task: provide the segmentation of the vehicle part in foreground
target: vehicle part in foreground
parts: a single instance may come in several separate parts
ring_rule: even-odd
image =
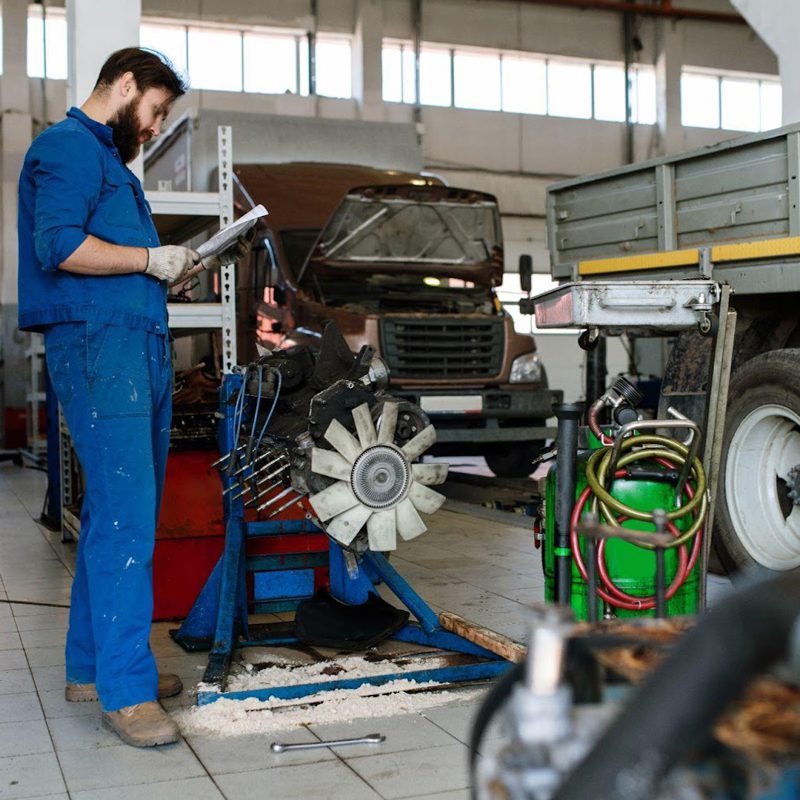
[[[621,712],[617,702],[606,697],[598,662],[606,663],[614,648],[633,655],[642,650],[650,650],[648,672],[679,631],[665,623],[595,625],[587,630],[570,623],[567,609],[551,607],[535,609],[531,622],[527,662],[513,668],[497,682],[478,713],[471,736],[474,796],[483,800],[675,800],[708,800],[712,798],[788,800],[797,796],[799,748],[797,738],[798,712],[790,708],[786,714],[766,697],[796,699],[800,652],[796,633],[800,619],[800,580],[797,575],[785,574],[755,584],[724,599],[692,629],[682,635],[661,665],[630,693]],[[511,740],[493,756],[481,757],[484,733],[503,708]],[[755,681],[766,669],[787,657],[793,686],[774,679]],[[770,710],[770,725],[754,723],[756,705]]]

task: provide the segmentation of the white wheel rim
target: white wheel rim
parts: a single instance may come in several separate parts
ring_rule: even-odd
[[[749,555],[758,563],[772,570],[784,571],[800,567],[800,507],[794,505],[788,517],[784,517],[779,498],[784,489],[779,487],[778,478],[788,481],[789,470],[800,462],[800,416],[785,406],[770,404],[761,406],[746,416],[733,436],[727,453],[725,489],[728,512],[737,537]]]

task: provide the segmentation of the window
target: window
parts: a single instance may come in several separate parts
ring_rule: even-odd
[[[625,73],[623,65],[595,65],[593,69],[594,117],[599,120],[625,122]],[[656,89],[654,68],[646,65],[632,65],[630,79],[630,92],[631,118],[634,122],[642,124],[654,124],[656,120]]]
[[[634,73],[634,78],[632,88],[632,119],[639,124],[650,125],[655,124],[657,119],[656,84],[655,70],[652,66],[636,65]]]
[[[67,79],[67,29],[64,9],[47,9],[44,23],[41,6],[29,6],[28,17],[27,46],[27,74],[32,77],[59,79]]]
[[[140,42],[141,46],[160,52],[168,58],[178,70],[186,74],[188,65],[187,52],[187,31],[186,26],[155,23],[142,23],[140,27]]]
[[[522,56],[502,55],[502,110],[508,112],[534,114],[547,114],[546,72],[547,65],[544,59]]]
[[[295,36],[254,33],[245,32],[243,38],[243,80],[245,92],[282,94],[287,93],[298,93],[299,72],[298,67],[298,42]]]
[[[755,80],[739,80],[723,78],[720,84],[721,127],[728,130],[759,131],[761,126],[759,108],[760,100],[759,83]]]
[[[425,105],[438,106],[451,106],[452,99],[451,51],[447,49],[423,47],[420,53],[420,102]]]
[[[189,27],[188,32],[188,70],[192,88],[240,92],[243,88],[242,63],[242,34],[238,31],[197,27]]]
[[[499,111],[501,107],[502,90],[501,85],[501,62],[499,54],[470,53],[455,51],[453,58],[453,83],[454,105],[461,108]]]
[[[682,75],[681,84],[682,124],[686,126],[743,131],[763,131],[781,126],[782,91],[778,79],[731,72],[715,74],[697,69],[686,69]]]
[[[400,102],[414,104],[416,96],[414,61],[415,57],[413,45],[408,42],[386,40],[383,46],[382,75],[383,86],[382,97],[385,102]]]
[[[402,102],[403,96],[402,45],[385,45],[382,49],[382,99],[387,102]]]
[[[556,59],[520,52],[449,48],[445,46],[422,45],[420,53],[420,103],[424,105],[559,116],[620,122],[625,120],[625,74],[622,64],[598,64],[577,59]],[[383,40],[383,101],[414,103],[416,98],[414,79],[414,48],[409,41]],[[652,66],[636,64],[632,67],[630,100],[633,122],[650,125],[656,122],[656,92],[655,71]]]
[[[682,125],[707,128],[720,128],[719,91],[719,79],[714,76],[699,74],[684,73],[681,78],[681,115]]]
[[[592,118],[592,72],[589,64],[567,62],[549,61],[547,67],[548,114],[556,116],[586,119]]]
[[[777,81],[761,81],[761,130],[764,131],[776,128],[782,126],[782,85]]]
[[[336,98],[352,98],[352,61],[351,44],[347,39],[317,36],[315,51],[316,73],[316,94]]]
[[[625,76],[623,66],[595,66],[593,73],[594,105],[594,117],[599,120],[621,122],[625,120],[626,113],[625,106]]]

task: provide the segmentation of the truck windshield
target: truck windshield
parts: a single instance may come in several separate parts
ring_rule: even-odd
[[[453,265],[481,264],[490,259],[500,240],[498,211],[495,203],[483,201],[471,203],[418,201],[405,198],[366,198],[360,195],[348,195],[323,230],[316,248],[317,256],[323,260],[339,262],[402,263]]]

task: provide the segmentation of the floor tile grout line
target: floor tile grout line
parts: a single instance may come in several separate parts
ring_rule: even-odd
[[[187,737],[183,737],[187,747],[197,760],[207,776],[220,794],[225,800],[229,800],[228,795],[224,792],[222,788],[218,783],[215,776],[210,771],[203,761],[200,755],[196,751]]]
[[[384,795],[380,793],[376,787],[374,786],[363,776],[342,756],[338,752],[332,748],[327,748],[333,753],[337,760],[341,763],[370,789],[376,793],[380,797],[384,800],[387,800]]]
[[[53,749],[53,753],[57,762],[64,787],[65,792],[68,798],[72,797],[66,778],[53,735],[49,725],[48,720],[37,684],[33,675],[33,669],[28,658],[27,650],[23,647],[23,651],[28,668],[35,690],[38,703],[42,713],[42,718],[46,728]]]

